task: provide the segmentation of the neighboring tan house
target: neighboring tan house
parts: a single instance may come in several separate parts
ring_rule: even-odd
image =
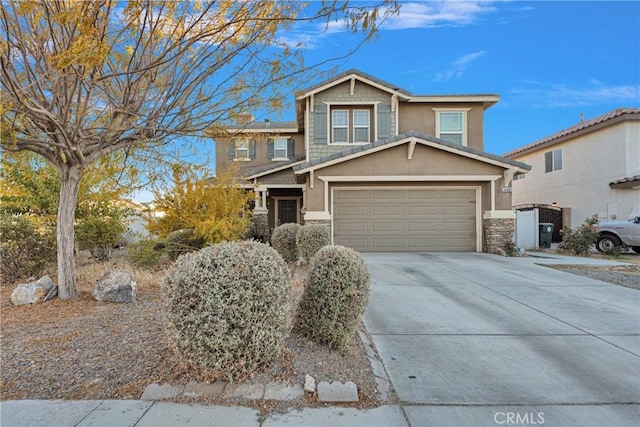
[[[483,152],[483,112],[500,100],[497,95],[415,95],[355,69],[296,93],[296,122],[246,121],[227,128],[228,135],[216,138],[217,171],[224,171],[232,164],[240,165],[241,174],[252,183],[256,196],[254,214],[256,235],[267,239],[274,227],[287,222],[326,224],[330,227],[332,242],[364,251],[496,251],[513,236],[514,223],[510,189],[512,176],[530,170],[526,164]]]
[[[513,192],[513,206],[530,205],[556,205],[564,209],[564,227],[576,227],[595,214],[603,221],[612,220],[626,220],[640,215],[640,108],[620,108],[595,118],[585,121],[528,145],[507,153],[505,157],[532,165],[531,173],[514,177]]]

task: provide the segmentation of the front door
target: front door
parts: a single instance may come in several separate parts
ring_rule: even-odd
[[[291,223],[297,223],[297,200],[278,200],[278,224]]]

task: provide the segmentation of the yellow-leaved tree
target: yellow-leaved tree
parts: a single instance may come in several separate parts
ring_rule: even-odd
[[[248,204],[255,197],[252,189],[240,180],[234,168],[229,168],[225,173],[208,179],[206,169],[197,167],[175,164],[172,169],[172,179],[165,187],[154,192],[154,212],[146,218],[148,231],[161,238],[165,238],[174,232],[181,230],[193,230],[190,240],[206,243],[216,243],[241,239],[245,237],[251,222],[251,211]]]
[[[246,1],[97,0],[89,1],[63,0],[3,0],[0,4],[1,29],[3,36],[0,42],[0,145],[8,151],[29,151],[43,157],[56,171],[60,184],[56,224],[59,298],[68,300],[77,296],[74,251],[74,221],[81,178],[96,161],[115,152],[127,150],[150,150],[186,137],[206,137],[206,131],[246,110],[281,107],[283,89],[275,86],[294,86],[295,78],[308,70],[303,62],[304,45],[291,46],[283,35],[297,23],[333,25],[343,23],[343,30],[362,35],[354,44],[370,39],[386,16],[397,13],[398,6],[395,0],[351,4],[346,0],[332,0],[310,3],[276,0]],[[354,51],[344,48],[334,56],[343,58]]]

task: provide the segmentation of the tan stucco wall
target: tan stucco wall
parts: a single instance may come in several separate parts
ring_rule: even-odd
[[[498,166],[491,165],[483,162],[422,145],[417,144],[413,153],[412,160],[408,160],[408,144],[402,145],[321,169],[314,172],[314,188],[307,189],[307,211],[324,211],[324,183],[320,178],[324,176],[394,176],[405,175],[410,176],[421,175],[452,176],[463,175],[467,176],[478,175],[498,175],[502,176],[504,169]],[[363,186],[372,186],[388,185],[392,186],[427,185],[451,185],[456,186],[481,185],[483,198],[482,205],[483,211],[491,209],[490,183],[474,181],[471,177],[471,181],[406,182],[374,183],[361,184]],[[511,198],[509,193],[500,193],[502,178],[496,183],[496,210],[511,210]],[[353,182],[347,183],[331,183],[329,187],[336,186],[354,186]]]
[[[524,178],[513,182],[513,206],[523,204],[551,204],[555,202],[561,207],[571,209],[571,224],[575,227],[594,214],[598,214],[601,220],[624,219],[640,214],[640,190],[626,189],[611,189],[607,183],[626,177],[640,175],[640,121],[626,121],[566,141],[541,150],[513,158],[531,165],[532,169]],[[563,164],[561,170],[545,173],[544,153],[558,148],[562,148]]]
[[[216,169],[217,173],[225,172],[231,163],[236,164],[239,168],[241,174],[243,171],[252,170],[267,165],[277,166],[280,163],[267,158],[267,140],[271,137],[281,136],[284,137],[293,137],[294,141],[294,155],[297,156],[305,155],[304,133],[297,133],[295,134],[275,134],[271,135],[257,134],[247,135],[248,138],[256,141],[256,158],[250,161],[237,161],[229,160],[228,155],[228,149],[231,138],[216,138],[215,142],[216,148]]]
[[[422,104],[402,102],[399,106],[399,133],[407,132],[412,130],[417,131],[429,136],[435,136],[436,130],[436,112],[433,108],[442,109],[464,109],[471,108],[467,113],[467,146],[479,150],[484,150],[484,139],[483,123],[484,109],[483,105],[473,104],[445,103]]]

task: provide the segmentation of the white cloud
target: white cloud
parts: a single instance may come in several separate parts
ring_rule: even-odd
[[[434,81],[447,81],[453,78],[458,78],[462,77],[467,68],[472,62],[485,55],[486,51],[482,50],[477,52],[471,53],[463,56],[455,60],[451,65],[449,70],[437,73],[434,78]]]
[[[401,3],[400,11],[398,15],[390,18],[383,24],[382,28],[390,30],[405,29],[425,28],[449,25],[467,25],[475,22],[484,14],[496,11],[496,8],[492,6],[492,2],[486,1],[431,1],[422,3]]]
[[[517,95],[521,101],[537,107],[567,107],[597,105],[608,103],[617,104],[622,107],[630,105],[634,106],[640,104],[640,86],[634,85],[608,85],[592,78],[585,87],[578,87],[562,83],[546,83],[526,80],[520,82],[526,85],[522,87],[511,89],[510,93]]]

